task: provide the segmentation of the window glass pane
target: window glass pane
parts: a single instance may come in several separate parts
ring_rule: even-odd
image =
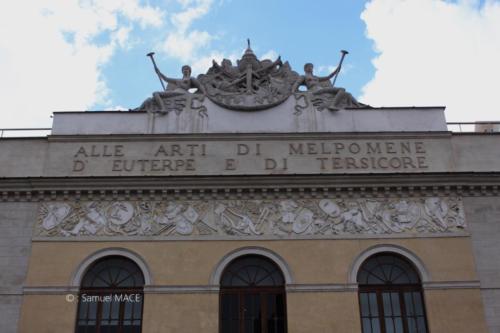
[[[260,319],[261,313],[261,307],[260,296],[257,294],[247,294],[244,298],[244,307],[243,309],[245,318],[251,319],[258,318]]]
[[[404,333],[403,326],[403,322],[401,317],[398,317],[394,319],[395,329],[395,333]]]
[[[97,317],[97,303],[92,301],[90,301],[85,303],[88,303],[89,310],[88,314],[88,318],[91,319],[95,320]]]
[[[415,311],[416,315],[421,316],[425,315],[424,314],[422,299],[422,296],[420,292],[415,292],[414,291],[413,296]]]
[[[90,322],[87,322],[89,323],[85,326],[85,330],[82,332],[88,333],[97,331],[96,330],[96,322],[94,321]]]
[[[109,277],[110,285],[117,286],[119,281],[118,282],[118,277],[120,273],[120,272],[125,271],[119,266],[111,266],[106,269],[107,272]]]
[[[390,281],[391,281],[392,284],[411,284],[410,277],[408,274],[409,273],[405,268],[394,266],[393,269],[393,273]]]
[[[377,302],[376,293],[369,293],[369,297],[370,311],[371,316],[378,316],[378,307]]]
[[[392,310],[390,293],[382,293],[383,304],[384,314],[386,316],[392,316]]]
[[[411,292],[407,292],[405,293],[404,294],[404,298],[406,314],[408,316],[414,316],[415,314],[414,305],[413,301],[412,294]]]
[[[251,282],[248,277],[245,270],[241,270],[237,272],[231,272],[231,273],[228,277],[227,282],[228,280],[229,285],[236,287],[241,287],[248,286],[252,283]]]
[[[85,324],[85,326],[81,325],[83,326],[77,326],[76,333],[87,333],[85,332],[87,327]]]
[[[225,294],[221,296],[222,315],[222,319],[237,319],[239,318],[239,314],[238,295],[236,294]]]
[[[245,333],[247,332],[252,333],[260,333],[261,331],[261,325],[260,321],[256,318],[245,318],[244,321],[244,329]]]
[[[395,333],[394,328],[394,324],[392,318],[387,318],[386,316],[385,321],[385,325],[386,333]]]
[[[284,313],[284,294],[272,294],[261,294],[261,297],[267,297],[267,309],[266,307],[265,312],[267,319],[267,329],[268,333],[284,333],[284,322],[285,318]]]
[[[284,319],[285,315],[285,298],[284,294],[280,293],[281,294],[277,294],[276,299],[276,312],[279,318]]]
[[[129,271],[125,270],[126,269],[119,268],[118,273],[117,271],[116,277],[115,279],[117,284],[120,285],[122,281],[126,280],[127,278],[131,276]]]
[[[102,306],[101,313],[101,323],[107,323],[110,317],[110,308],[111,302],[101,302],[101,308]]]
[[[79,307],[79,311],[78,318],[82,319],[86,319],[87,318],[88,308],[88,303],[86,302],[81,302],[80,300]]]
[[[417,323],[415,319],[413,317],[409,317],[408,319],[407,317],[407,321],[409,333],[416,333],[418,332],[417,327]]]
[[[384,277],[384,273],[381,267],[379,266],[377,266],[369,273],[368,278],[367,284],[383,284],[387,281],[386,280]]]
[[[141,318],[142,306],[142,301],[143,295],[140,295],[140,300],[136,302],[132,303],[134,304],[133,317],[134,319]]]
[[[417,323],[418,331],[416,332],[421,333],[426,333],[425,317],[420,317],[418,318],[417,319]]]
[[[361,293],[360,295],[360,299],[361,315],[364,316],[368,316],[370,315],[369,308],[368,294],[366,293]]]
[[[114,301],[112,302],[111,303],[111,318],[117,320],[115,319],[119,319],[119,317],[120,303],[115,301]]]
[[[394,316],[401,316],[401,310],[399,294],[394,292],[392,293],[391,294],[391,298],[392,308],[393,312],[392,312]]]
[[[371,320],[368,318],[364,318],[363,317],[362,322],[363,333],[372,333],[371,326]]]
[[[380,333],[381,331],[380,327],[380,323],[379,319],[373,319],[371,320],[371,324],[372,332],[375,333]]]
[[[266,298],[266,316],[268,321],[271,322],[275,320],[278,316],[276,312],[276,301],[277,295],[273,294],[264,295],[262,296]]]
[[[391,264],[386,264],[379,266],[381,269],[383,276],[384,281],[391,281],[391,278],[392,272],[396,267],[390,263]]]
[[[285,327],[286,329],[286,323],[285,319],[279,319],[277,325],[277,329],[276,333],[284,333],[286,332]]]
[[[359,273],[358,274],[357,279],[358,283],[363,284],[367,284],[367,282],[369,271],[365,271],[364,269],[360,269]]]
[[[132,317],[133,303],[130,301],[125,301],[123,305],[124,306],[124,310],[123,317],[125,319],[132,319]]]

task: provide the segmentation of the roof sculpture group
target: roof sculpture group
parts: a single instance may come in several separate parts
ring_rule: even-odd
[[[342,51],[342,57],[338,67],[328,76],[320,77],[313,74],[313,64],[309,63],[304,65],[304,74],[300,75],[291,69],[290,63],[282,61],[280,56],[274,61],[267,59],[259,60],[250,47],[250,41],[242,57],[234,66],[230,59],[225,59],[219,64],[214,60],[206,74],[202,74],[195,78],[191,76],[191,67],[186,65],[182,67],[183,78],[178,79],[167,77],[157,67],[153,57],[153,53],[148,54],[152,59],[154,68],[164,88],[163,81],[167,82],[167,87],[162,91],[154,92],[152,97],[147,99],[136,111],[144,111],[166,113],[173,111],[179,113],[187,107],[202,112],[207,112],[203,102],[206,97],[216,104],[224,108],[243,111],[251,111],[267,109],[278,105],[293,95],[296,101],[295,108],[297,113],[311,105],[319,111],[326,109],[332,111],[348,108],[365,108],[369,106],[359,102],[343,88],[335,87],[330,80],[334,77],[334,82],[341,68],[342,61],[347,51]],[[305,92],[298,89],[302,86],[306,86]]]

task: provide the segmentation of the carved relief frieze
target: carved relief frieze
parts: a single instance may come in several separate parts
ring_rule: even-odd
[[[303,199],[225,200],[174,200],[152,201],[103,201],[47,202],[41,203],[36,228],[36,236],[45,237],[106,236],[160,236],[168,238],[204,237],[209,238],[213,236],[232,238],[244,237],[281,238],[314,237],[331,237],[351,235],[375,235],[437,233],[451,233],[463,231],[466,226],[461,198],[457,197],[425,197],[423,198],[367,198]]]

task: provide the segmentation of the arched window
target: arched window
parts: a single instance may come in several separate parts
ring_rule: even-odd
[[[140,333],[142,328],[143,289],[144,285],[144,277],[141,270],[132,260],[118,256],[110,256],[98,259],[87,271],[82,280],[80,288],[76,329],[76,333]]]
[[[220,333],[283,333],[287,332],[286,323],[286,311],[285,282],[282,272],[276,264],[263,256],[253,255],[248,255],[234,259],[225,269],[220,280]]]
[[[420,278],[412,264],[398,255],[387,253],[381,253],[368,258],[361,266],[357,276],[357,281],[359,285],[359,300],[363,333],[424,333],[428,332]]]

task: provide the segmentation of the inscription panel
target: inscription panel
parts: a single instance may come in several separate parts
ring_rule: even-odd
[[[50,146],[46,174],[56,176],[81,176],[204,175],[288,174],[357,173],[386,173],[437,172],[450,171],[453,167],[449,140],[438,139],[332,140],[294,140],[286,138],[282,140],[240,140],[174,141],[96,142],[68,143],[52,142]]]
[[[215,236],[233,238],[248,236],[270,238],[331,237],[350,235],[378,235],[427,233],[446,234],[463,231],[466,227],[461,197],[428,197],[424,198],[370,199],[366,198],[348,199],[327,198],[321,199],[245,200],[180,200],[150,201],[114,201],[48,202],[40,205],[35,235],[43,237],[110,236],[161,236],[167,238],[210,238]]]

